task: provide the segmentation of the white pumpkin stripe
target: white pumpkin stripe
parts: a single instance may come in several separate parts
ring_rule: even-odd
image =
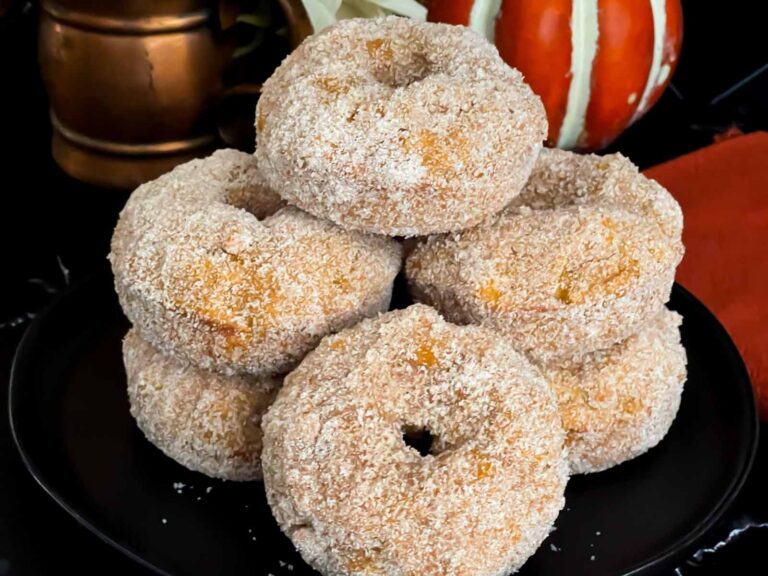
[[[651,9],[653,18],[654,43],[652,60],[645,86],[643,93],[632,119],[632,123],[643,114],[647,108],[650,97],[652,93],[659,85],[664,83],[670,72],[670,68],[668,64],[662,64],[666,34],[666,0],[650,0]]]
[[[591,90],[591,80],[592,70],[597,48],[599,34],[598,21],[598,0],[572,0],[571,31],[572,50],[571,55],[571,82],[569,87],[566,110],[560,130],[557,144],[559,148],[572,148],[578,143],[579,137],[584,129]]]
[[[494,43],[495,37],[496,20],[501,7],[501,0],[474,0],[469,16],[468,27],[486,37],[490,43]]]

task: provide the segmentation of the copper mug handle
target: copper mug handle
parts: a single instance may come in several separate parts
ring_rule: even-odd
[[[248,106],[255,108],[255,104],[261,92],[261,84],[253,83],[242,83],[225,88],[221,97],[216,117],[218,134],[221,140],[228,146],[250,150],[255,144],[255,131],[253,120],[246,128],[241,120],[249,115]],[[277,0],[286,18],[292,48],[296,47],[308,36],[312,34],[312,27],[301,0]],[[220,29],[225,30],[234,25],[241,7],[236,0],[220,0],[218,7]],[[254,120],[255,110],[249,116]]]

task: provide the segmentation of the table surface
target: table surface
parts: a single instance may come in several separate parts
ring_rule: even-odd
[[[0,19],[0,165],[4,177],[0,201],[0,241],[3,270],[0,297],[0,576],[36,576],[58,573],[98,571],[116,575],[145,573],[142,569],[88,533],[48,498],[25,471],[10,440],[7,418],[7,383],[13,352],[27,322],[59,291],[101,265],[106,257],[111,231],[128,193],[91,188],[67,177],[54,165],[49,151],[50,131],[46,101],[36,61],[36,9],[21,1]],[[709,144],[715,135],[734,127],[746,132],[768,128],[768,48],[759,1],[733,0],[726,5],[690,0],[684,1],[685,31],[683,54],[671,87],[648,116],[627,131],[613,146],[644,168]],[[674,572],[681,575],[711,575],[727,573],[753,574],[766,573],[760,562],[768,540],[768,437],[763,429],[756,465],[741,495],[717,527],[701,543],[702,550]]]

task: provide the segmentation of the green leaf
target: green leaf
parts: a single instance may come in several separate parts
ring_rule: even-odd
[[[264,37],[264,33],[262,29],[258,29],[255,33],[253,38],[251,42],[244,46],[239,47],[235,50],[233,54],[233,58],[240,58],[254,51],[262,44]]]
[[[272,18],[267,14],[250,13],[246,14],[241,14],[237,16],[236,21],[242,23],[261,28],[266,28],[272,25]]]

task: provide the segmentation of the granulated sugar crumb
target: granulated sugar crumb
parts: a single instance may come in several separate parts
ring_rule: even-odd
[[[591,556],[590,557],[590,561],[595,561],[596,557],[593,555]]]
[[[551,551],[555,552],[559,552],[561,550],[555,544],[551,543],[550,546]]]
[[[167,524],[167,520],[166,518],[162,518],[162,520],[161,518],[162,524]]]
[[[206,488],[206,494],[208,494],[212,491],[213,487],[211,486],[210,486]]]
[[[600,532],[599,530],[595,532],[595,535],[600,536],[601,534],[601,530]]]

